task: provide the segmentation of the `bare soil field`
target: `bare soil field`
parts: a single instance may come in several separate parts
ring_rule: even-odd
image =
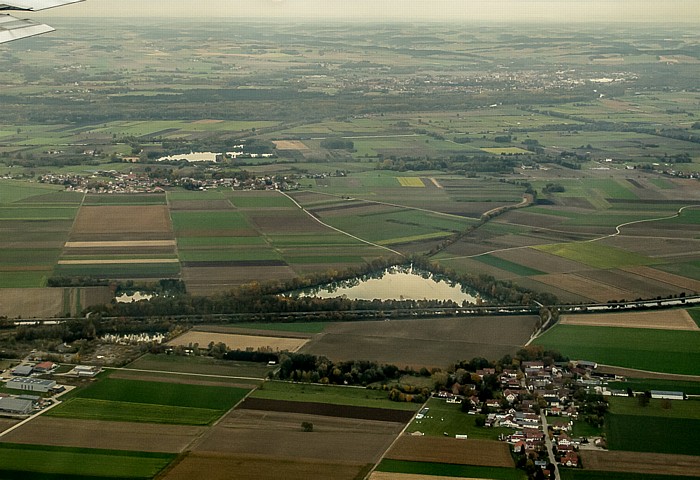
[[[380,472],[374,471],[368,480],[488,480],[486,479],[481,479],[461,477],[433,476],[429,475],[408,474],[385,472]]]
[[[686,254],[694,252],[700,253],[700,240],[694,239],[658,238],[623,236],[615,236],[602,241],[607,245],[642,254],[655,258],[662,258],[668,256],[674,256],[680,254]]]
[[[236,409],[230,413],[217,425],[210,430],[192,449],[196,452],[214,452],[238,455],[267,455],[274,458],[327,460],[333,462],[350,462],[364,464],[376,462],[401,430],[404,424],[360,420],[356,419],[278,412],[268,412]],[[313,423],[313,432],[302,432],[301,422]]]
[[[247,328],[240,328],[233,325],[197,325],[196,330],[200,332],[209,332],[229,334],[255,335],[266,336],[272,336],[283,338],[306,339],[313,337],[313,334],[299,332],[275,331],[273,334],[271,330],[259,330]]]
[[[679,310],[649,311],[618,313],[567,315],[563,316],[560,323],[564,325],[577,325],[656,329],[674,330],[695,331],[699,331],[700,328],[690,316],[687,310]]]
[[[206,200],[174,200],[170,201],[170,206],[171,210],[203,211],[224,210],[234,210],[235,208],[228,200],[222,199],[208,199]]]
[[[700,281],[661,271],[650,267],[638,266],[621,268],[623,270],[629,272],[679,287],[689,292],[700,292]]]
[[[175,240],[142,240],[138,241],[114,241],[92,242],[66,242],[64,246],[66,248],[73,248],[77,249],[88,248],[130,248],[153,247],[174,247],[176,244]]]
[[[646,452],[642,455],[635,452],[613,451],[593,451],[583,450],[580,452],[585,470],[596,470],[645,474],[674,475],[696,477],[700,471],[700,457],[695,456],[660,454]]]
[[[576,293],[563,290],[554,286],[537,281],[538,277],[522,277],[517,279],[516,283],[523,287],[534,291],[545,292],[555,295],[560,302],[567,303],[590,303],[592,299]]]
[[[297,208],[291,209],[271,211],[268,208],[263,215],[252,213],[248,214],[250,221],[262,232],[267,234],[320,233],[329,232],[329,229],[302,212]]]
[[[1,433],[20,422],[17,420],[6,418],[0,418],[0,433]]]
[[[309,150],[309,147],[302,142],[297,140],[275,140],[273,142],[278,150],[297,150],[302,151]]]
[[[236,349],[245,350],[249,348],[257,349],[262,348],[270,348],[274,351],[284,351],[297,352],[307,341],[307,339],[275,337],[276,336],[262,336],[235,334],[228,334],[198,331],[189,331],[183,335],[169,342],[168,345],[181,345],[198,344],[202,346],[208,345],[212,342],[217,343],[224,343],[231,349]]]
[[[63,313],[64,305],[64,290],[61,288],[36,288],[32,289],[22,288],[4,288],[0,290],[0,316],[5,316],[9,318],[16,318],[21,316],[22,318],[49,317],[60,315]]]
[[[329,325],[324,332],[310,341],[301,351],[317,355],[323,355],[335,361],[358,359],[405,366],[430,367],[444,367],[457,361],[479,357],[495,360],[507,354],[513,354],[528,341],[537,319],[533,316],[495,316],[489,317],[440,318],[432,319],[359,322],[346,322]]]
[[[580,263],[537,250],[529,248],[497,252],[494,256],[531,268],[548,273],[570,273],[589,269],[591,268]]]
[[[178,453],[184,450],[192,441],[203,433],[205,429],[200,427],[143,423],[115,422],[69,419],[40,416],[3,437],[3,441],[26,444],[38,444],[90,448]]]
[[[612,300],[636,298],[633,292],[610,285],[605,285],[600,283],[583,277],[576,274],[569,274],[564,273],[560,274],[542,275],[536,277],[537,281],[589,298],[597,302],[603,303]]]
[[[182,269],[182,277],[186,284],[188,292],[194,295],[202,295],[206,296],[228,291],[237,286],[257,281],[261,282],[272,280],[293,278],[297,275],[291,267],[261,267],[249,268],[203,267],[187,267]]]
[[[513,468],[515,465],[507,443],[495,441],[447,438],[440,437],[404,435],[398,440],[387,454],[386,458],[400,460],[457,464]]]
[[[349,405],[338,405],[322,403],[288,401],[249,397],[240,405],[239,409],[254,410],[270,412],[286,412],[296,414],[305,414],[329,417],[349,418],[361,420],[380,422],[405,423],[409,421],[413,415],[411,411],[353,406]]]
[[[176,374],[169,375],[165,374],[151,374],[144,372],[123,370],[111,374],[110,378],[156,382],[175,384],[181,384],[207,386],[223,386],[228,387],[251,388],[251,383],[238,383],[233,379],[226,381],[223,378],[220,382],[215,379],[207,380],[195,375],[190,376],[186,375]]]
[[[103,235],[107,234],[114,235],[113,240],[121,241],[146,240],[154,240],[154,238],[143,238],[142,233],[150,233],[163,235],[162,239],[172,239],[173,237],[168,207],[159,205],[153,206],[131,205],[127,206],[85,206],[81,208],[77,216],[71,236],[71,241],[90,241],[82,237],[94,234]],[[101,237],[99,240],[108,240]]]
[[[284,480],[356,480],[369,466],[352,462],[336,463],[326,460],[281,459],[274,456],[256,455],[230,455],[218,453],[202,452],[198,452],[190,454],[163,477],[164,480],[189,480],[202,477],[204,471],[208,480],[230,480],[234,471],[236,480],[280,480],[280,472],[284,472]]]
[[[624,285],[626,289],[634,293],[634,298],[654,298],[658,296],[664,297],[680,293],[684,290],[666,283],[660,282],[628,272],[616,269],[614,270],[595,270],[578,272],[577,275],[608,285]]]

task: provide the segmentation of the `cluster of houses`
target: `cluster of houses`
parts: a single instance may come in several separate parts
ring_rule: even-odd
[[[604,381],[596,371],[597,363],[583,361],[575,362],[570,365],[560,364],[548,365],[541,361],[522,362],[520,369],[503,369],[498,375],[494,368],[485,368],[474,372],[481,380],[487,375],[496,375],[503,391],[499,398],[481,402],[476,395],[476,385],[472,396],[460,396],[458,391],[470,391],[469,385],[455,385],[452,392],[442,391],[435,395],[451,403],[471,402],[470,414],[476,414],[478,409],[487,414],[484,427],[503,427],[515,430],[511,435],[502,435],[501,439],[509,443],[514,453],[545,452],[547,440],[551,440],[557,462],[561,465],[576,468],[579,464],[578,448],[583,443],[588,443],[588,439],[572,437],[573,422],[579,417],[577,404],[573,397],[575,389],[582,388],[591,393],[610,395],[619,393],[605,389]],[[682,392],[654,392],[655,398],[683,398]],[[590,444],[600,447],[605,444],[599,439]],[[547,426],[543,425],[543,419],[548,421]]]

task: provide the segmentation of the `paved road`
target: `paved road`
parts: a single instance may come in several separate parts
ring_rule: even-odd
[[[545,441],[549,457],[549,461],[554,465],[555,469],[555,476],[556,480],[561,480],[561,478],[556,460],[553,451],[553,445],[548,433],[548,426],[546,416],[544,412],[542,412],[541,415],[543,430],[545,437]]]

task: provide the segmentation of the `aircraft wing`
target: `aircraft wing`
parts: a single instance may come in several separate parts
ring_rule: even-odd
[[[33,11],[43,10],[60,6],[79,2],[84,0],[0,0],[0,10],[10,10]]]
[[[26,19],[20,19],[8,14],[0,14],[0,43],[7,42],[53,31],[55,29],[47,25],[36,22]],[[0,11],[33,11],[42,10],[59,6],[79,2],[84,0],[0,0]]]

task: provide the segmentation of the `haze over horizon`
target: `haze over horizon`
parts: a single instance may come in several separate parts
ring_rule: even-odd
[[[700,1],[696,0],[456,0],[340,0],[203,0],[196,2],[185,0],[120,0],[116,2],[109,0],[86,0],[85,2],[42,13],[42,17],[117,17],[213,18],[320,20],[327,19],[349,21],[434,21],[439,20],[505,22],[561,22],[586,23],[621,22],[700,23]]]

